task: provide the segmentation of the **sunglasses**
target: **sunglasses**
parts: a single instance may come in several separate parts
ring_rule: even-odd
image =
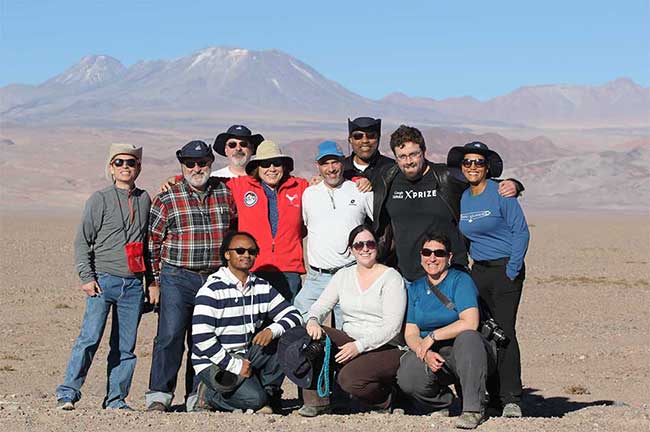
[[[116,167],[121,167],[125,165],[132,168],[136,166],[137,164],[137,160],[135,159],[123,159],[117,158],[112,161],[112,165]]]
[[[473,163],[477,168],[481,168],[487,166],[487,160],[485,159],[463,159],[462,162],[462,166],[466,168],[470,168]]]
[[[432,250],[428,248],[422,248],[420,252],[421,255],[425,257],[431,257],[429,256],[433,255],[436,257],[441,258],[448,256],[448,252],[444,249],[438,249]]]
[[[226,143],[229,148],[233,149],[237,147],[238,145],[242,148],[247,148],[249,147],[249,143],[246,141],[242,141],[244,140],[240,141],[229,141]]]
[[[374,250],[377,248],[377,244],[375,240],[368,240],[366,241],[359,241],[352,244],[352,248],[356,251],[358,252],[364,249],[364,245],[368,250]]]
[[[354,140],[362,140],[365,136],[368,140],[372,140],[377,139],[378,135],[376,132],[355,132],[351,135]]]
[[[243,255],[247,252],[248,252],[250,256],[257,256],[259,252],[260,251],[256,248],[250,248],[239,247],[235,248],[230,248],[226,250],[230,251],[234,251],[239,255]]]
[[[266,169],[272,167],[270,166],[278,167],[282,167],[283,163],[281,159],[270,159],[268,160],[264,160],[259,162],[259,166]]]
[[[203,168],[210,164],[211,161],[205,160],[200,160],[198,161],[183,161],[183,163],[188,169],[192,169],[197,165],[201,168]]]

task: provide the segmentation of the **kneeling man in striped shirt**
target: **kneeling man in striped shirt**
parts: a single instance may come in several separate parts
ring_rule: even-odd
[[[301,315],[281,294],[266,281],[250,273],[260,248],[253,236],[244,232],[233,232],[225,237],[220,249],[221,261],[227,264],[209,277],[196,296],[192,324],[192,363],[199,381],[196,410],[242,411],[251,410],[265,413],[280,412],[281,386],[284,376],[277,359],[277,340],[289,328],[302,325]]]

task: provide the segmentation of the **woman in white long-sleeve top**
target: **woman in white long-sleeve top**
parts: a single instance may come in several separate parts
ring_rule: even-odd
[[[389,408],[401,352],[398,348],[407,299],[402,276],[395,270],[377,262],[377,241],[369,226],[361,225],[351,231],[348,243],[348,249],[356,259],[356,264],[338,271],[314,305],[310,308],[306,329],[311,338],[318,341],[327,333],[335,347],[334,366],[338,371],[337,380],[342,389],[371,408],[381,410]],[[329,397],[318,397],[317,391],[304,389],[303,396],[305,404],[299,411],[300,416],[312,417],[329,411]],[[338,302],[341,308],[343,318],[342,331],[319,325]]]

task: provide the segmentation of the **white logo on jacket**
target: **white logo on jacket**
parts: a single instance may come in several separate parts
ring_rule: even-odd
[[[258,197],[256,193],[252,191],[247,191],[244,195],[244,203],[247,207],[251,207],[255,205],[258,201]]]
[[[461,214],[461,220],[464,221],[468,221],[466,222],[471,223],[475,220],[481,219],[485,217],[487,217],[491,215],[491,211],[490,210],[486,210],[484,211],[480,211],[465,213]]]

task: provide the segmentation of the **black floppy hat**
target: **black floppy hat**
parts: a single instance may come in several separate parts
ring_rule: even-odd
[[[379,135],[377,136],[381,135],[381,119],[377,119],[370,117],[359,117],[352,120],[348,118],[348,122],[349,136],[355,131],[373,131]]]
[[[252,148],[252,153],[255,154],[257,147],[264,139],[262,135],[258,134],[253,135],[250,129],[243,125],[231,125],[226,132],[221,133],[217,136],[213,145],[215,152],[225,157],[225,144],[229,138],[236,138],[245,140],[251,144]]]
[[[503,168],[503,162],[499,154],[494,151],[489,149],[487,145],[479,141],[475,141],[461,146],[452,147],[448,154],[447,161],[447,165],[451,167],[460,167],[464,156],[471,153],[482,155],[488,162],[488,170],[487,177],[498,177],[502,174]]]
[[[278,361],[287,378],[300,387],[308,389],[315,387],[318,375],[322,366],[322,359],[318,360],[311,360],[305,353],[305,349],[313,342],[311,337],[307,333],[305,327],[294,327],[287,330],[279,339],[277,352],[278,354]]]

